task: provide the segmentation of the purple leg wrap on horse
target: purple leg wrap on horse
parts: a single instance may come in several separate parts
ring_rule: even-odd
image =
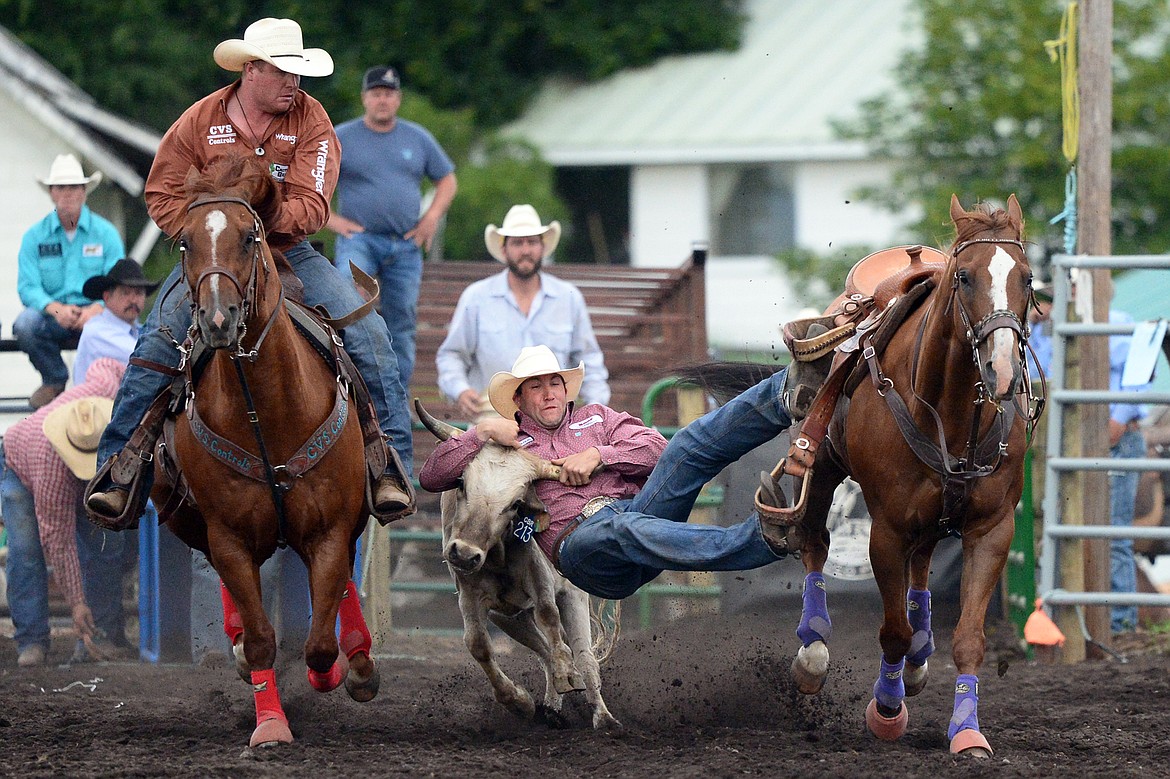
[[[903,679],[904,659],[896,663],[889,663],[883,655],[881,662],[881,668],[879,677],[874,686],[874,697],[880,705],[890,709],[898,709],[905,697],[905,688]]]
[[[803,603],[802,618],[796,633],[805,647],[817,641],[827,642],[831,635],[832,629],[827,607],[827,595],[823,573],[813,572],[806,576],[803,594]]]
[[[907,617],[913,631],[910,649],[906,658],[909,663],[919,667],[925,664],[935,650],[931,628],[930,605],[930,590],[918,590],[911,588],[907,594]]]
[[[948,738],[952,739],[961,730],[969,729],[979,731],[977,714],[978,694],[978,676],[967,674],[958,675],[956,685],[954,710],[948,729]]]

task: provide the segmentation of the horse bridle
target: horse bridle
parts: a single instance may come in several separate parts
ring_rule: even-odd
[[[1017,408],[1029,426],[1038,419],[1044,404],[1042,397],[1033,410],[1030,383],[1025,390],[1029,397],[1029,409],[1023,409],[1015,397],[1007,410],[995,401],[998,425],[992,425],[981,440],[978,434],[984,407],[991,399],[982,380],[976,386],[977,397],[964,459],[957,460],[950,455],[940,416],[931,404],[917,394],[913,377],[910,392],[933,416],[938,436],[937,444],[932,443],[921,431],[896,393],[879,392],[886,400],[906,440],[919,459],[942,476],[943,504],[939,525],[943,534],[957,532],[957,519],[963,510],[973,479],[993,474],[1006,450],[1007,437]],[[995,330],[1006,328],[1017,333],[1021,360],[1026,364],[1027,330],[1017,313],[1007,309],[994,309],[974,326],[958,292],[959,271],[955,269],[944,315],[954,301],[965,330],[977,371],[980,367],[979,348]],[[952,260],[971,245],[984,243],[1013,245],[1024,251],[1022,240],[1006,238],[977,238],[958,243],[951,251]],[[917,376],[926,323],[930,315],[929,309],[920,322],[911,369],[911,377]],[[1034,294],[1029,294],[1028,306],[1034,305]]]
[[[247,323],[255,297],[258,281],[258,268],[262,264],[266,272],[270,271],[262,248],[267,237],[262,221],[252,205],[242,198],[231,196],[218,196],[197,199],[187,206],[187,214],[196,208],[219,203],[228,203],[240,205],[247,209],[253,220],[253,242],[249,275],[246,285],[242,285],[237,277],[230,269],[214,266],[203,269],[194,283],[189,285],[192,306],[195,310],[199,304],[199,290],[203,282],[210,276],[225,276],[236,289],[241,298],[242,305],[236,351],[232,358],[244,358],[254,362],[257,358],[261,346],[275,321],[283,303],[283,286],[280,293],[281,299],[273,310],[251,350],[245,351],[243,345],[247,332]],[[187,246],[180,245],[184,279],[187,275]],[[192,329],[197,329],[193,320]]]
[[[258,447],[265,482],[269,488],[277,519],[277,545],[283,549],[287,545],[287,514],[283,496],[291,486],[280,478],[278,470],[287,472],[287,466],[273,466],[259,423],[259,417],[247,379],[240,360],[256,361],[262,344],[284,306],[284,293],[282,284],[277,302],[251,350],[245,352],[243,344],[247,331],[246,324],[256,292],[259,267],[262,263],[266,272],[271,272],[262,248],[266,239],[263,223],[251,203],[241,198],[232,196],[217,196],[198,199],[188,205],[187,214],[196,208],[217,203],[237,204],[246,208],[253,218],[253,243],[249,278],[245,289],[231,270],[214,266],[202,270],[194,285],[189,286],[193,314],[198,305],[199,289],[206,278],[216,275],[224,276],[234,285],[241,297],[241,313],[235,352],[229,355],[235,368],[247,410],[247,416]],[[190,409],[194,413],[193,377],[189,376],[188,389]],[[193,341],[198,329],[194,316],[185,348]],[[187,248],[181,245],[183,277],[187,277]],[[197,437],[206,449],[207,444]],[[345,399],[339,394],[339,401]]]

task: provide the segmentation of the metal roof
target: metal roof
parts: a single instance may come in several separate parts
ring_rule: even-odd
[[[548,83],[523,117],[506,128],[504,133],[532,141],[553,165],[676,164],[772,160],[857,159],[867,156],[864,144],[837,140],[829,121],[856,115],[860,102],[894,87],[893,68],[901,54],[923,38],[907,0],[747,0],[744,11],[748,16],[739,50],[670,57],[648,67],[630,70],[593,84]]]
[[[144,178],[135,167],[106,143],[103,136],[114,139],[152,158],[161,138],[157,133],[109,112],[97,105],[93,98],[79,88],[5,28],[0,27],[0,87],[41,122],[77,149],[131,196],[141,195],[144,185]]]

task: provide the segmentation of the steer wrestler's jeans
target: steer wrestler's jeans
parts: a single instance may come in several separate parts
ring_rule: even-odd
[[[346,328],[343,334],[346,349],[369,388],[382,430],[389,435],[407,470],[413,467],[411,423],[404,389],[399,379],[397,363],[384,322],[377,315],[368,315]],[[168,326],[175,340],[182,341],[192,321],[186,282],[181,279],[181,266],[177,265],[162,286],[160,294],[148,316],[132,356],[171,367],[178,367],[179,354],[170,337],[158,328]],[[122,449],[142,419],[151,402],[170,382],[170,378],[159,372],[132,364],[128,368],[114,402],[112,418],[101,439],[98,451],[99,466]],[[284,254],[304,286],[305,302],[311,306],[322,305],[334,316],[341,316],[357,308],[362,302],[348,275],[340,273],[305,240]],[[148,483],[153,474],[148,468],[145,474]]]
[[[363,232],[354,234],[350,237],[337,236],[334,263],[346,277],[350,276],[349,262],[380,282],[380,313],[387,326],[398,362],[398,370],[404,387],[409,387],[415,363],[417,309],[423,265],[423,250],[412,240],[396,236]]]
[[[683,428],[671,440],[640,494],[631,499],[619,501],[598,511],[563,541],[558,554],[561,570],[572,583],[597,597],[624,599],[664,570],[711,571],[755,569],[780,559],[763,538],[758,515],[754,511],[743,522],[727,527],[686,523],[701,488],[728,465],[786,430],[792,422],[780,399],[786,372],[781,371]]]

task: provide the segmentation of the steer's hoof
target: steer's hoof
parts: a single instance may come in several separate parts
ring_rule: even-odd
[[[277,717],[273,717],[258,724],[250,739],[249,746],[253,748],[274,746],[278,744],[293,743],[293,737],[286,720]]]
[[[872,698],[866,710],[866,722],[869,729],[877,738],[889,741],[896,740],[906,733],[908,721],[908,711],[904,701],[900,705],[899,710],[895,716],[888,718],[882,715],[878,708],[877,700]]]
[[[973,729],[965,729],[959,731],[950,741],[950,752],[980,759],[990,758],[993,752],[988,742],[981,732]]]
[[[554,687],[557,693],[562,695],[574,692],[584,691],[586,688],[584,677],[578,672],[574,672],[562,679],[554,679]]]

